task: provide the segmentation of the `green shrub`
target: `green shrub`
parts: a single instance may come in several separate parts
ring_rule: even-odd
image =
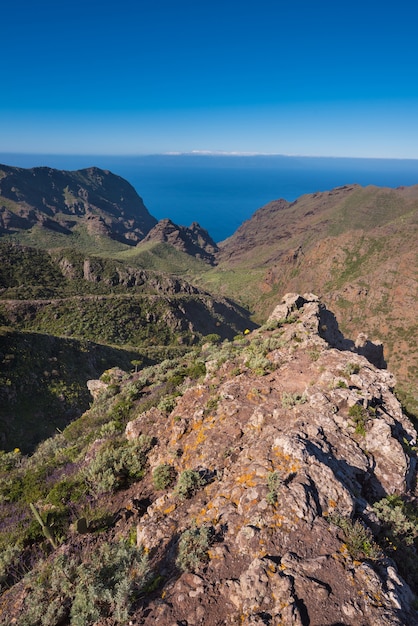
[[[189,469],[184,471],[179,475],[176,486],[175,490],[175,494],[182,500],[191,498],[197,491],[205,485],[205,481],[200,475],[197,471]]]
[[[215,395],[217,396],[212,396],[207,400],[204,411],[204,415],[208,415],[213,412],[216,412],[219,402],[219,396]]]
[[[73,478],[67,478],[65,477],[61,480],[56,482],[46,497],[46,502],[47,502],[57,507],[62,507],[70,503],[76,503],[85,495],[86,489],[84,481],[80,478],[77,477]]]
[[[21,554],[22,550],[18,546],[9,544],[0,551],[0,593],[6,588],[11,568],[15,571],[19,568],[19,558]],[[12,576],[12,581],[14,582],[13,577]]]
[[[337,382],[336,387],[339,388],[347,388],[347,386],[346,382],[340,379]]]
[[[252,370],[257,376],[261,376],[265,375],[271,371],[273,367],[273,363],[262,354],[252,354],[245,362],[245,366]]]
[[[360,372],[360,367],[357,363],[349,362],[344,366],[343,373],[346,377],[350,377],[352,374],[356,374]]]
[[[163,490],[168,488],[173,484],[176,476],[175,468],[171,465],[167,464],[161,464],[154,469],[152,476],[153,482],[155,489],[159,490]]]
[[[202,343],[210,343],[217,344],[221,343],[221,338],[219,334],[215,333],[210,333],[202,338]]]
[[[355,427],[355,432],[360,435],[365,437],[366,431],[366,423],[369,416],[367,410],[359,404],[355,404],[348,409],[349,416],[353,418],[353,422]]]
[[[86,470],[85,475],[86,480],[91,492],[98,494],[116,490],[125,486],[142,478],[147,459],[147,454],[154,443],[151,437],[142,436],[137,439],[132,441],[118,440],[112,440],[105,443],[98,451]]]
[[[0,476],[4,472],[8,472],[13,469],[20,466],[22,459],[22,455],[20,450],[17,447],[15,450],[10,452],[6,452],[0,449]]]
[[[179,395],[167,395],[160,400],[158,404],[158,409],[159,409],[163,412],[169,414],[175,408],[176,404],[176,399]]]
[[[200,527],[193,526],[193,527],[183,532],[180,538],[178,548],[178,554],[176,560],[176,565],[183,571],[196,571],[204,563],[208,561],[208,550],[211,544],[213,537],[213,531],[211,527],[204,526]]]
[[[186,376],[194,380],[198,379],[206,374],[206,367],[204,362],[202,361],[196,361],[187,367],[186,372]]]
[[[386,497],[374,504],[373,508],[379,519],[383,522],[385,529],[385,534],[390,535],[392,540],[397,542],[401,541],[409,546],[414,544],[418,537],[418,511],[412,503],[405,502],[400,496],[394,495],[386,496]]]
[[[25,598],[24,611],[19,622],[20,626],[57,626],[63,623],[69,623],[73,626],[89,626],[111,618],[113,624],[126,624],[129,618],[129,613],[136,593],[146,584],[149,574],[148,561],[141,551],[125,542],[102,543],[97,549],[88,552],[87,556],[83,553],[74,556],[60,555],[49,562],[42,562],[26,578],[28,592]]]
[[[316,349],[313,349],[308,352],[310,359],[314,362],[318,360],[320,356],[321,353],[320,353],[319,349],[315,348]]]
[[[268,486],[268,492],[266,498],[267,502],[272,505],[276,504],[278,497],[278,492],[282,482],[279,472],[273,470],[268,476],[267,484]]]
[[[354,560],[371,559],[377,559],[381,554],[379,547],[375,541],[372,532],[359,520],[354,521],[349,518],[342,516],[337,513],[333,513],[328,519],[342,530],[349,554]]]
[[[282,395],[282,407],[286,409],[292,408],[297,405],[307,402],[307,398],[306,394],[290,393],[284,392]]]

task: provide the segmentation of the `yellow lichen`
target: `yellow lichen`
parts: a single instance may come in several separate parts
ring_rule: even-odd
[[[167,515],[173,512],[176,508],[176,504],[174,502],[173,504],[166,508],[163,512],[166,516]]]

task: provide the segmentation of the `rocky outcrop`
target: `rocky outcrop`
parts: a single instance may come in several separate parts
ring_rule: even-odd
[[[169,219],[164,219],[159,221],[143,240],[144,243],[151,241],[156,242],[167,243],[179,250],[190,255],[203,260],[212,265],[215,263],[215,255],[218,251],[218,247],[212,239],[207,231],[200,226],[197,222],[192,223],[190,227],[179,226],[175,224]]]
[[[351,341],[345,344],[332,315],[315,295],[287,294],[263,327],[220,344],[209,341],[177,359],[173,370],[169,360],[129,374],[116,369],[106,371],[101,380],[110,387],[103,393],[92,383],[88,386],[97,397],[90,410],[74,426],[72,436],[82,437],[86,444],[76,459],[79,480],[84,475],[95,494],[94,509],[106,512],[107,524],[103,529],[80,515],[59,547],[0,597],[3,623],[16,623],[40,596],[47,598],[31,624],[42,624],[49,601],[54,625],[71,623],[78,578],[82,573],[86,587],[76,598],[97,600],[95,624],[122,624],[113,602],[117,591],[127,608],[123,622],[138,626],[215,626],[241,624],[248,626],[417,626],[416,595],[418,591],[417,549],[418,545],[417,492],[417,433],[392,391],[396,381],[391,373],[372,364]],[[95,584],[90,587],[91,557],[117,547],[125,556],[135,537],[143,563],[129,561],[123,585],[114,588],[113,576],[123,564],[120,557],[109,566],[105,559]],[[79,564],[68,580],[62,566],[70,562]],[[53,589],[48,572],[61,575],[62,585]],[[123,434],[119,427],[128,410],[131,417]],[[84,623],[94,622],[85,611]],[[107,479],[118,481],[113,489]],[[92,507],[91,500],[81,512]]]
[[[160,574],[166,581],[157,599],[152,599],[136,614],[137,624],[247,624],[332,626],[336,624],[386,626],[418,623],[412,604],[414,596],[392,557],[395,550],[375,542],[383,525],[373,505],[391,494],[416,499],[416,432],[392,392],[396,380],[388,371],[376,368],[350,341],[343,351],[328,341],[322,323],[328,312],[313,294],[289,294],[273,313],[266,325],[249,336],[226,347],[216,356],[206,347],[206,380],[183,391],[169,417],[157,410],[142,414],[126,428],[129,439],[147,432],[150,424],[159,441],[150,458],[151,470],[164,463],[174,467],[178,474],[192,469],[201,475],[205,485],[187,501],[169,490],[154,501],[137,524],[137,543],[152,555]],[[193,572],[172,576],[173,558],[179,538],[189,528],[210,528],[212,540],[205,559]],[[339,338],[336,327],[330,336]]]
[[[316,332],[325,339],[330,346],[343,350],[348,350],[364,356],[378,368],[386,368],[386,363],[383,352],[383,346],[381,342],[373,342],[369,340],[366,333],[360,333],[355,341],[345,338],[339,328],[335,315],[325,307],[325,305],[319,302],[319,298],[313,294],[306,294],[303,296],[294,293],[290,293],[285,295],[281,303],[277,305],[270,316],[269,320],[288,320],[292,313],[307,305],[305,309],[304,317],[311,317],[310,326],[314,332]]]

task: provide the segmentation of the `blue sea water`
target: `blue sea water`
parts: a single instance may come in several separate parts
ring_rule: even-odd
[[[167,155],[124,157],[119,156],[29,155],[0,153],[0,163],[23,167],[31,167],[43,165],[63,169],[78,169],[91,166],[95,166],[110,170],[126,179],[133,185],[152,215],[159,219],[168,217],[175,223],[188,226],[195,220],[209,231],[214,240],[218,242],[228,237],[259,208],[271,200],[282,198],[291,201],[304,194],[327,190],[346,184],[374,185],[394,187],[418,184],[418,160],[269,156]]]

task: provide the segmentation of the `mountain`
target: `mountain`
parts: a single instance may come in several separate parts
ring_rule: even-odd
[[[128,182],[110,172],[93,167],[73,172],[56,170],[48,167],[39,167],[28,169],[0,165],[0,233],[17,233],[35,228],[44,230],[50,234],[72,235],[82,228],[91,236],[107,236],[126,244],[133,245],[142,239],[149,230],[155,225],[157,220],[150,215],[143,202],[134,189]]]
[[[416,431],[393,393],[394,375],[373,365],[382,358],[381,346],[342,336],[333,313],[313,294],[289,294],[274,308],[263,327],[224,343],[208,342],[177,358],[127,374],[115,367],[89,386],[95,393],[90,410],[45,442],[28,458],[16,450],[0,456],[0,582],[2,586],[0,623],[37,626],[148,624],[218,626],[222,624],[306,626],[401,626],[418,624],[416,596],[418,592],[417,449]]]
[[[0,165],[0,236],[7,237],[25,244],[48,249],[66,247],[88,249],[92,252],[102,253],[121,251],[127,246],[134,246],[141,242],[167,242],[184,253],[195,256],[212,265],[218,248],[205,229],[195,222],[189,228],[177,225],[167,219],[159,222],[150,214],[135,190],[126,180],[108,171],[94,167],[71,172],[42,167],[27,169]]]
[[[326,192],[305,195],[292,202],[279,200],[262,207],[229,238],[220,244],[216,270],[202,277],[206,288],[217,293],[225,293],[241,302],[255,313],[255,319],[262,322],[266,310],[285,292],[313,291],[319,293],[326,305],[333,309],[344,332],[352,336],[362,332],[383,342],[388,366],[397,374],[405,401],[413,412],[418,413],[416,381],[418,370],[418,332],[416,308],[418,301],[418,186],[394,189],[349,185]]]
[[[415,381],[418,371],[417,316],[417,258],[414,243],[417,239],[418,203],[418,186],[393,189],[347,185],[330,191],[305,195],[293,202],[277,200],[261,208],[228,239],[217,246],[206,231],[194,222],[190,227],[178,226],[168,219],[158,221],[150,215],[129,183],[109,172],[92,168],[75,172],[64,172],[47,168],[21,169],[2,165],[0,183],[1,240],[19,242],[38,249],[61,250],[76,249],[86,255],[86,267],[94,267],[93,255],[101,260],[113,258],[120,264],[141,270],[158,272],[157,281],[167,281],[161,277],[168,274],[187,281],[207,293],[215,293],[235,301],[252,312],[254,322],[265,322],[265,313],[284,292],[314,290],[334,310],[344,332],[353,336],[362,331],[384,343],[386,362],[398,377],[397,391],[410,412],[418,414],[418,400]],[[106,289],[121,290],[117,269],[96,287],[96,294],[107,283]],[[38,291],[48,294],[47,281],[38,281]],[[97,341],[93,324],[89,339]],[[25,278],[18,289],[23,290],[28,282]],[[87,281],[80,281],[80,288],[84,289]]]
[[[393,190],[354,185],[266,205],[219,247],[197,223],[186,228],[152,218],[128,183],[96,168],[68,173],[41,167],[29,171],[1,166],[0,309],[0,624],[27,626],[205,625],[384,626],[418,625],[417,430],[397,396],[413,408],[416,397],[417,208],[418,187]]]
[[[168,219],[160,220],[151,230],[143,240],[143,243],[150,242],[167,243],[179,250],[187,254],[201,259],[211,265],[215,265],[215,256],[219,249],[217,245],[210,236],[208,232],[204,229],[196,222],[192,223],[190,227],[178,226]]]

